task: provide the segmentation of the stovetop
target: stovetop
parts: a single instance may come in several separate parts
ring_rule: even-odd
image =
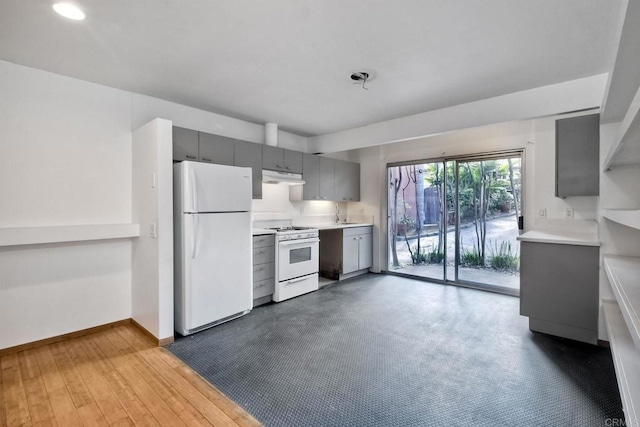
[[[311,230],[315,230],[314,228],[310,227],[301,227],[288,226],[284,227],[273,227],[267,228],[273,230],[274,230],[279,233],[282,232],[291,232],[300,231]]]
[[[319,233],[317,229],[309,227],[298,227],[288,226],[286,227],[274,227],[269,229],[276,230],[276,240],[279,241],[293,240],[313,238],[318,237]]]

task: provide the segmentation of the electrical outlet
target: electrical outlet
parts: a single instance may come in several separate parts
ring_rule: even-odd
[[[545,218],[546,216],[546,208],[540,208],[538,214],[540,218]]]
[[[574,211],[573,208],[567,207],[565,213],[565,217],[568,219],[573,219],[574,215]]]
[[[152,238],[156,238],[157,236],[157,227],[156,223],[151,223],[150,226],[150,237]]]
[[[360,208],[359,211],[360,214],[364,214],[364,208]]]

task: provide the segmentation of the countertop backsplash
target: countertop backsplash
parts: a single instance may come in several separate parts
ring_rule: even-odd
[[[280,227],[293,225],[298,226],[311,226],[336,222],[336,209],[341,223],[350,222],[373,224],[373,215],[348,215],[347,202],[317,201],[290,201],[288,186],[280,184],[263,184],[263,198],[259,200],[253,200],[252,212],[253,228],[262,228]]]

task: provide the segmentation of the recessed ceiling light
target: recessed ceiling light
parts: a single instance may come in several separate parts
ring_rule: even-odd
[[[67,18],[75,20],[83,20],[85,17],[85,15],[79,8],[72,4],[68,3],[57,3],[53,5],[53,9],[59,14]]]

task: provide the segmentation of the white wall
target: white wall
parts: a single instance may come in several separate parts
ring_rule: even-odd
[[[570,198],[562,200],[555,197],[555,116],[542,119],[509,123],[462,131],[415,140],[350,151],[347,156],[349,160],[361,162],[361,202],[348,204],[348,214],[374,215],[375,224],[374,235],[374,271],[386,270],[386,249],[387,245],[386,218],[386,189],[387,185],[386,166],[389,163],[437,158],[514,149],[525,149],[525,198],[524,203],[525,229],[532,229],[540,208],[546,208],[547,218],[563,218],[566,206],[573,206],[575,219],[595,219],[597,211],[597,197]]]
[[[329,201],[289,201],[289,187],[284,184],[263,184],[263,196],[261,200],[253,200],[253,221],[258,223],[268,221],[274,221],[274,225],[280,225],[275,221],[289,220],[293,220],[296,225],[331,222],[335,220],[336,203]],[[338,203],[341,220],[347,213],[347,202]]]
[[[260,143],[264,140],[263,126],[136,94],[0,61],[0,179],[0,227],[19,227],[132,222],[132,131],[152,119],[159,117],[174,121],[178,125]],[[10,247],[0,249],[0,325],[10,325],[0,330],[0,349],[132,317],[131,270],[132,244],[127,238],[121,240]],[[306,138],[280,131],[281,146],[306,151]]]
[[[112,223],[131,222],[131,141],[130,128],[131,106],[129,97],[123,92],[0,61],[0,128],[3,134],[0,143],[0,227]],[[0,349],[130,317],[131,307],[130,289],[131,243],[127,240],[6,247],[0,251],[0,324],[5,325],[0,331]]]
[[[134,241],[132,263],[132,318],[159,339],[173,338],[174,329],[173,242],[173,196],[172,143],[172,122],[164,119],[155,119],[137,130],[133,134],[133,221],[140,224],[142,232],[140,237]],[[156,236],[150,236],[151,224],[156,226]]]
[[[580,219],[593,220],[597,219],[597,211],[598,197],[574,197],[563,199],[555,197],[555,118],[556,117],[534,120],[534,143],[536,148],[535,163],[534,169],[535,173],[532,182],[534,190],[533,210],[529,210],[528,215],[538,218],[539,209],[544,208],[547,212],[547,219],[565,219],[566,208],[574,208],[574,219]],[[570,117],[576,115],[567,115],[562,117]]]
[[[311,137],[308,142],[310,151],[328,153],[355,149],[396,142],[478,127],[544,117],[569,111],[579,111],[600,106],[607,80],[607,74],[593,76],[481,100],[376,123],[369,125],[328,134]]]

